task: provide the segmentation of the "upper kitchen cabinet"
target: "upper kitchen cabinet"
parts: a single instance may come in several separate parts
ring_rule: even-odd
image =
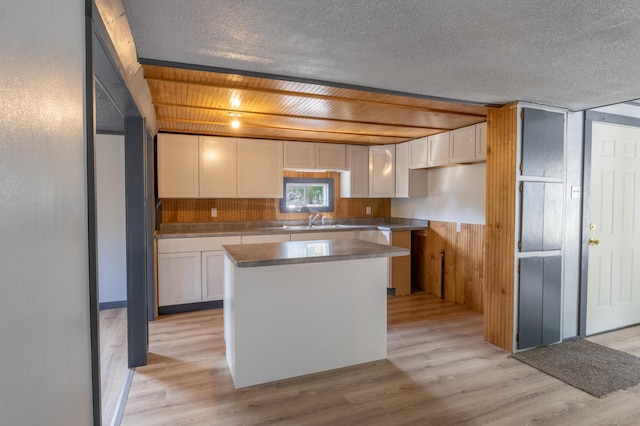
[[[475,161],[476,157],[476,130],[475,126],[469,126],[457,129],[456,129],[449,132],[449,146],[450,150],[449,161],[451,163],[458,163]]]
[[[316,152],[316,168],[324,170],[333,170],[340,171],[346,169],[346,162],[345,145],[339,144],[317,143],[315,144]]]
[[[283,198],[283,142],[271,140],[243,139],[237,139],[237,170],[238,198]]]
[[[412,197],[427,197],[428,170],[424,169],[410,169],[410,141],[395,145],[396,160],[395,167],[395,197],[401,198]]]
[[[316,154],[315,143],[307,142],[299,142],[283,141],[284,157],[284,169],[315,169],[316,165]]]
[[[449,132],[445,132],[428,137],[428,157],[427,161],[429,167],[449,164],[450,148],[450,137]]]
[[[483,122],[475,125],[475,132],[476,136],[475,140],[476,150],[476,155],[475,159],[479,161],[482,160],[486,160],[487,142],[487,122]]]
[[[369,146],[369,197],[382,198],[395,197],[395,145]]]
[[[236,142],[236,138],[231,138],[207,136],[199,136],[199,196],[202,198],[233,198],[237,197],[236,161],[237,161]]]
[[[425,168],[428,167],[428,137],[424,137],[422,138],[416,139],[408,142],[409,169]]]
[[[365,146],[348,145],[346,148],[346,171],[341,173],[340,186],[341,198],[367,198],[369,195],[369,148]]]
[[[159,133],[157,136],[158,188],[158,198],[195,198],[199,196],[198,157],[198,136]]]
[[[302,142],[296,142],[284,141],[284,168],[298,170],[334,170],[341,171],[346,170],[345,155],[345,145]]]

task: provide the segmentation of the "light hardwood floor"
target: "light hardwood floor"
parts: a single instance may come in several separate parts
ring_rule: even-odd
[[[101,381],[102,425],[111,425],[117,408],[121,393],[127,377],[128,371],[127,334],[127,308],[100,310],[100,349]]]
[[[390,299],[388,303],[388,358],[381,361],[235,390],[225,359],[222,309],[166,316],[150,324],[150,364],[136,369],[122,425],[167,425],[171,424],[234,425],[282,424],[291,425],[430,425],[471,424],[522,425],[526,424],[583,425],[640,424],[640,386],[597,399],[517,361],[506,352],[483,341],[483,315],[423,293]],[[640,326],[595,337],[594,341],[640,356]]]

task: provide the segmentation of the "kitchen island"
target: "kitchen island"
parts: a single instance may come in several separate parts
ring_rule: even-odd
[[[386,358],[387,337],[386,310],[388,257],[407,255],[409,250],[360,240],[321,240],[311,241],[242,245],[225,245],[224,276],[225,287],[224,310],[224,328],[227,358],[236,389],[237,388],[363,363]]]

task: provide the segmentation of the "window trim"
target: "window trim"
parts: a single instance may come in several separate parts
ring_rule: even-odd
[[[280,213],[298,213],[321,212],[334,212],[334,178],[301,178],[283,177],[283,198],[280,199]],[[321,184],[328,184],[328,206],[324,207],[303,207],[299,209],[288,209],[286,203],[286,189],[287,185],[292,183]]]

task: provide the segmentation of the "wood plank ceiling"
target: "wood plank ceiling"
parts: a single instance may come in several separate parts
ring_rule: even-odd
[[[398,143],[485,121],[488,108],[481,106],[372,92],[307,83],[145,64],[143,68],[150,90],[161,132],[230,136],[253,138],[371,145]],[[234,129],[230,124],[235,115],[239,114],[240,128]]]

